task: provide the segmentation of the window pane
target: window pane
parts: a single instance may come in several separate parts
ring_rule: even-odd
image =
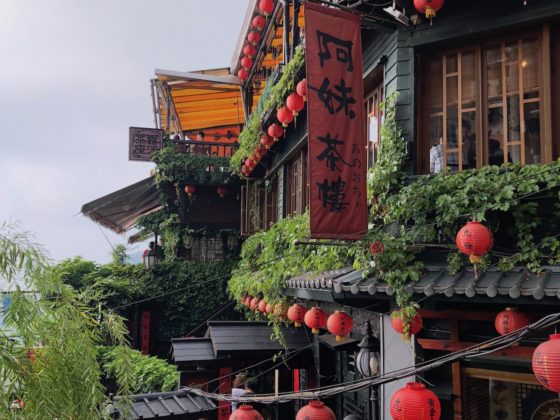
[[[441,57],[439,57],[430,61],[429,70],[430,79],[428,92],[430,113],[442,112],[442,61]]]
[[[524,99],[526,99],[539,97],[539,75],[541,71],[540,48],[540,45],[537,38],[531,38],[523,41],[522,46],[522,54],[521,69],[523,76]]]
[[[504,163],[504,158],[503,145],[504,141],[503,136],[503,120],[502,107],[490,109],[488,111],[488,147],[489,165],[500,165]]]
[[[461,85],[462,91],[461,96],[462,108],[472,108],[476,106],[476,74],[475,55],[474,51],[461,52]]]
[[[457,54],[451,54],[446,56],[446,73],[450,73],[457,72]]]
[[[476,159],[477,155],[476,150],[476,112],[468,112],[462,113],[462,157],[462,169],[471,169],[476,168]]]
[[[540,136],[540,117],[539,102],[532,102],[524,105],[525,133],[524,137],[525,141],[525,163],[529,164],[532,163],[541,163]]]
[[[458,171],[459,167],[458,163],[459,159],[459,155],[458,151],[454,151],[450,152],[447,152],[446,159],[447,168],[449,172],[454,172]]]
[[[507,106],[508,136],[508,141],[520,141],[520,124],[519,101],[519,95],[515,95],[508,95],[507,100]]]
[[[519,89],[519,65],[518,56],[519,58],[518,43],[516,42],[506,43],[505,51],[506,59],[506,88],[508,93],[518,93]]]
[[[519,144],[515,145],[509,145],[508,148],[508,162],[513,163],[519,163],[521,160],[520,151],[521,149]]]
[[[501,47],[497,45],[488,48],[486,52],[487,85],[488,95],[488,101],[489,105],[496,104],[500,104],[502,101],[502,64]]]

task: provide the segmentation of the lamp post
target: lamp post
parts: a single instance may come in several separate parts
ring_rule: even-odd
[[[368,319],[366,326],[366,334],[358,346],[360,349],[356,358],[356,367],[359,373],[365,378],[375,376],[379,371],[379,359],[380,345],[378,339],[374,337],[371,325]],[[377,419],[377,392],[373,385],[370,388],[371,414],[370,419],[375,420]]]

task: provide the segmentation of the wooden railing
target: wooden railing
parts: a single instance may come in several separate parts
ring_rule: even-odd
[[[211,141],[185,140],[171,140],[171,143],[175,145],[177,151],[184,153],[186,153],[204,156],[226,157],[230,158],[239,147],[239,143],[231,143]]]

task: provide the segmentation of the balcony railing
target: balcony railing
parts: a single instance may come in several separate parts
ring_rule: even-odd
[[[187,140],[171,140],[171,143],[175,145],[176,151],[191,154],[203,156],[224,157],[230,158],[239,147],[239,143],[231,143],[211,141]]]

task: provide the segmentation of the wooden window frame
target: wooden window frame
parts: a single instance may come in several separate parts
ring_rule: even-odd
[[[384,100],[384,81],[378,79],[366,96],[364,102],[365,102],[366,122],[366,131],[367,147],[366,145],[367,153],[367,160],[368,168],[373,166],[376,162],[378,158],[378,150],[381,143],[381,130],[384,113],[381,108],[381,104]],[[369,117],[372,112],[377,112],[378,123],[377,142],[375,143],[370,141],[369,124]]]
[[[307,150],[304,146],[296,152],[293,159],[285,164],[284,183],[285,181],[284,208],[284,212],[287,217],[301,215],[307,210],[309,201],[308,161],[307,156]]]
[[[506,43],[516,41],[521,45],[525,39],[536,36],[542,48],[540,53],[541,67],[538,77],[539,83],[540,140],[541,154],[540,164],[552,163],[553,157],[552,114],[552,78],[550,28],[549,24],[543,24],[538,28],[497,38],[490,41],[481,40],[477,42],[464,45],[459,48],[450,48],[437,54],[425,54],[420,51],[417,55],[420,80],[430,77],[428,67],[431,61],[438,57],[442,60],[442,135],[447,136],[447,122],[445,117],[446,107],[445,97],[446,83],[446,76],[445,69],[447,56],[470,50],[475,51],[475,57],[476,73],[475,77],[477,100],[475,108],[476,114],[476,168],[479,169],[489,163],[488,148],[488,112],[489,108],[487,93],[488,86],[486,52],[488,47],[494,45],[500,45],[502,50]],[[416,89],[419,99],[418,125],[417,132],[421,140],[418,144],[418,151],[417,172],[421,174],[429,174],[430,165],[429,160],[430,143],[429,138],[429,94],[425,83],[418,83]],[[504,153],[504,163],[508,161],[509,146],[519,144],[520,148],[520,164],[526,164],[525,151],[525,119],[523,119],[523,110],[526,103],[538,101],[523,98],[523,78],[520,70],[519,77],[520,91],[519,100],[520,126],[519,141],[511,142],[505,138],[507,131],[507,115],[503,115],[504,135],[503,143]],[[462,118],[458,117],[458,135],[459,170],[462,170]],[[447,143],[444,139],[443,146],[443,168],[447,168]],[[460,61],[458,61],[457,69],[459,73],[458,80],[458,98],[462,86],[460,75],[461,69]],[[467,111],[461,109],[458,99],[458,116]],[[502,91],[505,92],[505,79],[502,74]],[[507,108],[504,99],[501,106]]]

